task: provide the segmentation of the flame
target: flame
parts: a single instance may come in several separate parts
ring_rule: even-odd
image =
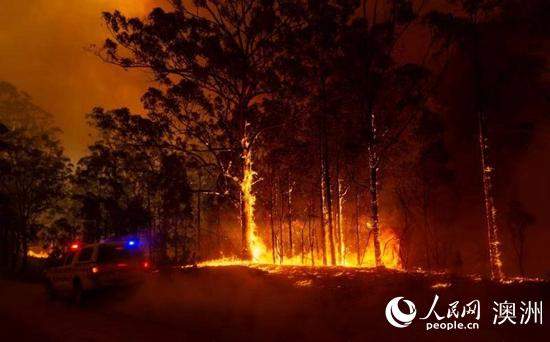
[[[218,266],[241,265],[245,266],[258,265],[268,265],[273,264],[273,260],[270,258],[271,252],[266,246],[260,237],[254,216],[256,197],[253,191],[254,180],[257,173],[253,170],[252,150],[246,133],[241,142],[243,149],[242,155],[243,163],[243,177],[240,183],[243,209],[243,216],[241,219],[245,225],[245,236],[248,253],[250,260],[223,257],[219,259],[205,261],[198,264],[200,266]],[[382,247],[382,260],[386,268],[400,269],[399,250],[398,240],[390,229],[381,229],[380,234],[380,240]],[[341,256],[340,266],[349,267],[375,267],[375,263],[373,243],[372,239],[367,242],[366,252],[364,252],[362,264],[357,264],[357,256],[353,257],[353,254],[348,252],[344,243],[344,228],[342,219],[339,238],[341,242],[340,250]],[[311,255],[311,251],[304,252],[304,256],[298,254],[291,257],[284,258],[280,265],[294,265],[299,266],[306,265],[323,265],[321,253],[313,253],[313,261]]]
[[[286,257],[283,261],[275,264],[270,256],[271,252],[262,241],[258,235],[255,233],[248,236],[251,237],[249,247],[253,256],[252,260],[245,260],[237,258],[224,257],[199,263],[198,266],[247,266],[270,265],[297,266],[312,266],[310,250],[304,251],[304,258],[299,254],[290,257]],[[382,260],[385,267],[392,269],[401,269],[401,265],[399,257],[399,247],[398,240],[394,233],[389,229],[382,228],[380,238],[382,253]],[[344,261],[336,267],[363,268],[370,268],[376,266],[374,252],[373,242],[371,237],[366,247],[362,249],[362,262],[358,265],[356,252],[352,252],[346,251]],[[314,253],[314,263],[315,267],[335,267],[333,266],[322,266],[322,255]],[[254,223],[254,232],[256,232],[257,227]]]
[[[27,253],[28,256],[34,258],[38,258],[42,259],[50,257],[49,256],[49,255],[46,251],[40,250],[42,251],[34,251],[31,249],[29,249],[29,251]]]
[[[258,262],[263,259],[266,255],[267,250],[258,233],[254,217],[254,212],[256,197],[252,190],[256,173],[253,169],[252,156],[250,145],[246,137],[243,140],[243,145],[244,147],[242,156],[244,161],[243,176],[241,183],[241,190],[243,198],[244,212],[244,220],[246,220],[247,232],[246,241],[253,261]]]
[[[253,264],[251,261],[241,259],[232,257],[223,257],[219,259],[209,260],[197,263],[197,266],[202,267],[207,267],[228,266],[249,266]]]

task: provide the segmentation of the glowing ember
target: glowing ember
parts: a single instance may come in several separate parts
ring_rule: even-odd
[[[229,258],[222,258],[213,260],[209,260],[198,263],[197,266],[202,267],[206,267],[227,266],[248,266],[252,264],[252,262],[247,260],[244,260],[236,258],[232,258],[228,257]]]
[[[505,284],[512,284],[531,283],[540,283],[545,282],[545,280],[541,278],[537,278],[519,277],[514,277],[512,278],[508,278],[502,281],[501,282]]]
[[[29,257],[38,258],[42,259],[50,257],[49,256],[49,254],[45,251],[37,251],[29,250],[27,254]]]
[[[312,285],[312,280],[310,279],[306,279],[308,280],[301,280],[296,282],[295,285],[298,287],[311,287]]]

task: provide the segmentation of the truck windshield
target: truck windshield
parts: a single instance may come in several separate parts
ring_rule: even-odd
[[[102,264],[109,263],[136,261],[142,260],[144,258],[143,251],[138,249],[128,249],[123,246],[119,245],[100,245],[98,253],[98,263]]]

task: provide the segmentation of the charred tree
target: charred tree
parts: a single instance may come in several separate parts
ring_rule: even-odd
[[[370,208],[372,229],[375,261],[377,267],[383,266],[381,256],[379,233],[379,223],[378,190],[378,163],[379,161],[376,149],[377,137],[375,115],[372,110],[368,113],[370,140],[369,138],[368,149],[369,178]]]
[[[274,265],[276,262],[276,254],[277,246],[275,229],[274,222],[274,193],[273,189],[274,185],[273,180],[273,175],[270,180],[271,180],[269,188],[269,220],[271,236],[271,240],[272,258]],[[272,171],[271,174],[273,174]]]
[[[293,242],[293,236],[292,221],[293,219],[292,214],[293,216],[292,209],[292,194],[293,188],[291,180],[290,171],[288,172],[287,183],[287,222],[288,226],[289,248],[289,257],[292,258],[294,253]]]
[[[359,201],[359,189],[360,188],[356,187],[355,196],[355,241],[357,257],[356,262],[357,260],[357,265],[361,265],[361,253],[360,242],[359,221],[360,214]]]
[[[312,223],[313,213],[313,206],[311,202],[308,206],[307,225],[308,223],[308,234],[309,248],[311,261],[311,265],[314,266],[315,264],[314,246],[315,244],[315,229],[313,225],[310,223]]]
[[[321,165],[319,194],[320,204],[320,232],[321,236],[320,240],[321,244],[317,243],[317,248],[321,248],[322,259],[323,265],[327,265],[326,241],[327,240],[325,211],[324,188],[323,170],[323,166]]]
[[[499,281],[503,278],[501,255],[501,249],[499,235],[499,229],[497,221],[497,211],[494,196],[494,173],[495,167],[491,159],[488,120],[486,108],[486,96],[482,83],[483,77],[479,49],[479,32],[477,32],[477,22],[475,22],[475,13],[471,16],[472,42],[473,49],[471,55],[473,67],[474,79],[474,86],[476,99],[475,103],[477,112],[478,122],[478,132],[480,152],[480,161],[482,180],[483,196],[485,208],[485,213],[488,235],[489,253],[491,276],[492,279]]]
[[[343,266],[345,263],[346,250],[345,239],[344,224],[343,209],[344,199],[346,192],[343,188],[343,182],[344,182],[343,178],[338,177],[337,188],[337,196],[338,200],[337,207],[337,217],[338,223],[337,221],[338,247],[339,263]]]
[[[330,255],[330,259],[331,265],[336,265],[336,260],[334,238],[334,232],[332,212],[332,205],[330,183],[330,177],[328,169],[328,156],[324,156],[322,163],[322,181],[323,197],[322,195],[323,203],[323,215],[328,229],[326,230],[325,240],[328,240]],[[325,247],[326,249],[326,242]]]
[[[199,257],[201,253],[201,200],[202,178],[202,173],[199,167],[198,176],[198,189],[199,189],[196,193],[197,200],[196,207],[196,234],[197,238],[196,243],[196,252]]]

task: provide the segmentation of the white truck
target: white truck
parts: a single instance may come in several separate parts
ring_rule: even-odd
[[[51,298],[60,295],[70,295],[76,303],[80,303],[84,295],[90,291],[110,287],[118,287],[138,284],[144,280],[150,269],[151,264],[135,239],[122,242],[109,242],[92,244],[81,246],[77,244],[72,244],[70,250],[63,259],[61,265],[46,270],[46,289]]]

